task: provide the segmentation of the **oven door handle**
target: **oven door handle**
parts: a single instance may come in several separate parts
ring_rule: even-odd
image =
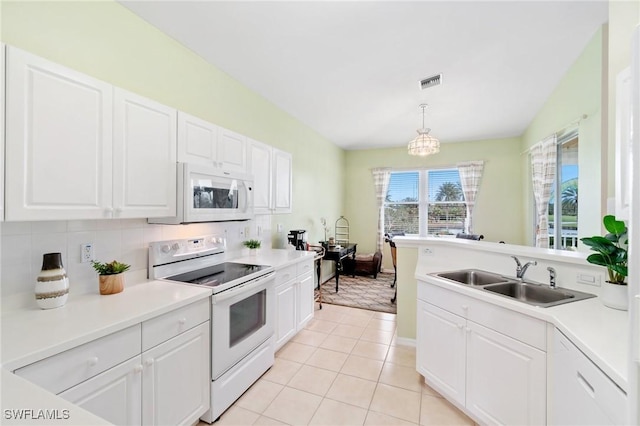
[[[275,272],[271,272],[255,279],[232,288],[212,296],[212,300],[213,304],[225,301],[234,297],[239,294],[249,292],[258,288],[264,285],[268,281],[273,279],[275,275]]]

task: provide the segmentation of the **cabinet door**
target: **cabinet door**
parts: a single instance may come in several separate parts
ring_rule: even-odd
[[[516,340],[469,321],[467,325],[467,367],[466,408],[484,424],[521,425],[540,425],[546,423],[546,353]]]
[[[143,369],[142,399],[143,403],[143,425],[172,425],[193,424],[210,408],[210,394],[211,378],[209,366],[210,340],[209,320],[176,337],[147,351],[142,353]]]
[[[211,123],[180,111],[178,111],[178,162],[182,162],[194,164],[200,164],[212,166],[217,166],[217,149],[218,127]]]
[[[275,287],[276,303],[276,350],[282,346],[297,333],[297,320],[296,305],[297,305],[295,280]]]
[[[5,130],[4,132],[5,124],[5,113],[4,115],[5,102],[0,101],[0,221],[4,220],[4,158]],[[5,44],[0,42],[0,100],[5,100]]]
[[[312,319],[314,314],[314,286],[315,282],[312,273],[308,273],[299,278],[297,295],[298,303],[298,318],[297,329],[298,331],[304,328],[308,321]]]
[[[217,157],[219,165],[225,170],[231,170],[243,172],[246,172],[246,137],[242,135],[223,128],[219,128]]]
[[[141,390],[141,376],[142,368],[140,355],[135,357],[59,394],[59,396],[116,425],[142,425]]]
[[[292,209],[292,157],[290,153],[274,149],[273,152],[273,177],[274,192],[273,199],[273,207],[276,213],[291,213]]]
[[[114,208],[114,217],[157,217],[176,216],[176,182],[177,178],[176,153],[176,110],[116,87],[115,92],[114,142],[113,156],[114,184],[113,190]]]
[[[254,214],[267,214],[271,212],[272,206],[272,147],[253,140],[248,140],[248,172],[254,176],[254,181],[253,185],[254,191],[253,195],[254,203]]]
[[[417,348],[416,359],[418,372],[424,376],[428,383],[436,387],[438,391],[461,404],[465,404],[465,360],[466,352],[465,319],[428,303],[418,300],[417,330]]]
[[[108,84],[13,47],[7,45],[6,106],[6,220],[15,221],[103,218],[111,206],[112,182],[112,86]]]

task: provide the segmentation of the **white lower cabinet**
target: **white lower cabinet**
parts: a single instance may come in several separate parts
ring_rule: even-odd
[[[70,401],[116,425],[193,425],[209,408],[211,379],[210,368],[210,331],[209,310],[210,302],[207,298],[136,325],[18,369],[15,373]]]
[[[277,350],[293,337],[298,331],[302,330],[313,317],[314,313],[314,281],[312,272],[313,266],[313,260],[306,260],[295,265],[291,265],[276,271],[276,285],[275,289],[276,307],[275,350]]]
[[[202,324],[147,351],[142,354],[143,375],[142,384],[142,419],[144,425],[175,425],[190,424],[197,420],[210,406],[210,389],[209,356],[210,340],[209,321]]]
[[[141,356],[137,356],[62,393],[59,396],[116,425],[141,425],[142,413],[142,371]]]
[[[466,331],[467,348],[466,389],[466,408],[484,424],[517,425],[543,425],[546,420],[546,353],[509,337],[472,322],[468,321]]]
[[[569,339],[556,329],[554,335],[553,367],[551,393],[552,406],[550,417],[550,425],[622,425],[629,424],[627,417],[627,397],[625,393],[587,358]]]
[[[419,281],[418,295],[416,364],[418,372],[424,376],[427,383],[482,424],[497,425],[540,425],[546,423],[546,354],[539,336],[544,336],[546,327],[544,322]]]

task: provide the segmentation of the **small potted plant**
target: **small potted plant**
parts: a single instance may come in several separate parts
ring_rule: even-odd
[[[91,262],[93,267],[99,275],[99,287],[101,295],[106,295],[119,293],[123,291],[124,287],[124,272],[130,269],[130,265],[113,260],[112,262],[107,263],[103,263],[95,261]]]
[[[250,252],[251,255],[255,255],[257,250],[261,247],[261,240],[251,239],[243,242],[243,245],[248,248],[249,248]]]
[[[628,310],[628,291],[626,279],[628,272],[628,255],[627,251],[628,243],[628,239],[627,228],[624,222],[618,220],[612,215],[608,215],[603,217],[603,223],[605,228],[609,233],[604,236],[596,236],[584,238],[580,240],[592,250],[598,252],[586,257],[589,263],[606,267],[608,272],[608,280],[603,284],[601,297],[604,304],[609,307],[622,310]]]

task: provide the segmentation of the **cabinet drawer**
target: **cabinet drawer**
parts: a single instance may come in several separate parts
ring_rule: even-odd
[[[440,308],[465,318],[467,317],[467,312],[469,307],[475,300],[471,298],[437,286],[426,283],[420,282],[418,284],[418,299],[422,300],[437,306]]]
[[[476,300],[472,300],[468,305],[467,318],[468,319],[511,337],[546,352],[546,322],[496,305]]]
[[[557,394],[554,398],[554,410],[568,410],[573,413],[586,409],[595,404],[612,425],[620,425],[629,424],[626,415],[628,410],[627,403],[627,395],[564,335],[556,329],[554,333],[555,347],[554,355],[556,368],[560,369],[554,376],[563,380],[565,385],[569,382],[571,391],[567,394]],[[556,416],[561,417],[562,412]]]
[[[309,261],[305,261],[297,263],[297,268],[296,272],[298,276],[300,276],[313,271],[313,264],[314,264],[312,260],[307,260]]]
[[[472,298],[431,284],[419,282],[418,289],[418,299],[426,301],[448,311],[521,341],[546,352],[546,322],[499,306]]]
[[[163,315],[159,317],[146,321],[142,325],[142,350],[145,351],[206,321],[210,319],[210,299],[207,298]]]
[[[72,387],[128,359],[140,354],[141,350],[141,333],[139,324],[93,341],[16,370],[16,374],[56,394]]]
[[[293,264],[295,265],[290,265],[286,267],[276,270],[276,275],[275,280],[277,285],[284,283],[297,277],[297,273],[296,271],[297,265]]]

